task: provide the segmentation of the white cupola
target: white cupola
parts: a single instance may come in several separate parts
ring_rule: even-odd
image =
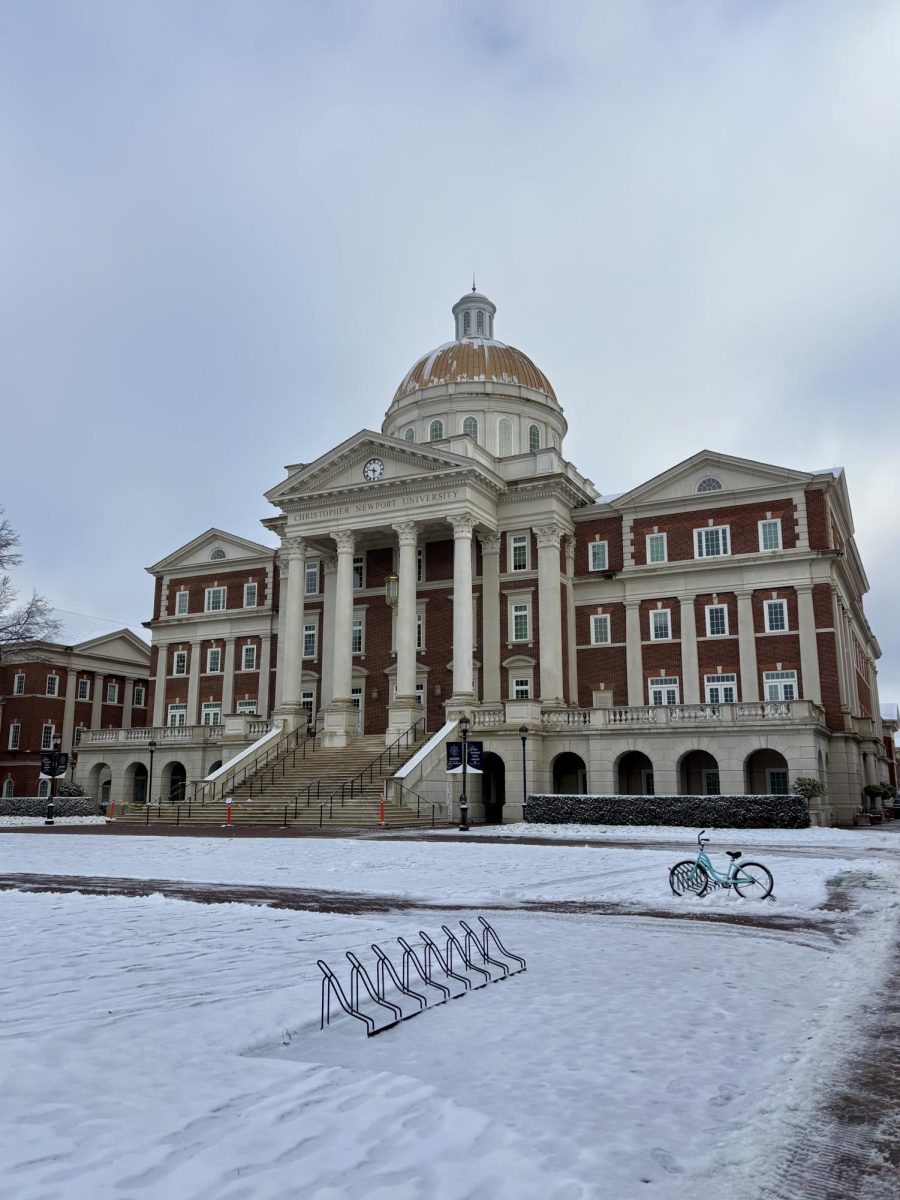
[[[455,320],[455,336],[457,341],[470,338],[494,339],[493,326],[496,307],[487,297],[476,291],[474,281],[472,290],[455,303],[452,309]]]

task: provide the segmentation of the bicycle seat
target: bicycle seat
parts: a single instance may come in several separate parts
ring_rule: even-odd
[[[735,860],[741,856],[742,852],[740,851],[727,851],[727,856]]]

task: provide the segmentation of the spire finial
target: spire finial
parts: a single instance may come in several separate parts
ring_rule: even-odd
[[[473,270],[473,277],[472,292],[475,293],[476,291],[476,282],[475,273]]]

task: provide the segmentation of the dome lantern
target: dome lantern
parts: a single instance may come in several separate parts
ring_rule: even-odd
[[[496,306],[485,296],[476,290],[474,280],[472,290],[459,299],[452,309],[455,320],[455,336],[457,341],[469,338],[481,338],[493,341],[493,325]]]

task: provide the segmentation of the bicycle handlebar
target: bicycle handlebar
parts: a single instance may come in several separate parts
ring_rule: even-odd
[[[705,830],[701,830],[697,838],[698,844],[702,849],[702,846],[711,840],[708,838],[704,838],[703,835],[706,831]]]

